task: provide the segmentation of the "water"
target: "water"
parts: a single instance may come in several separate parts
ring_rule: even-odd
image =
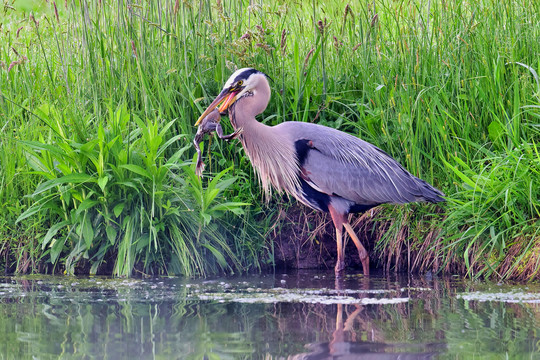
[[[533,285],[505,285],[467,282],[455,277],[438,279],[423,277],[404,278],[373,276],[367,279],[360,275],[349,275],[337,282],[332,273],[301,272],[288,274],[202,279],[161,278],[149,280],[90,277],[0,277],[0,359],[52,359],[63,358],[102,359],[426,359],[540,359],[540,287]]]

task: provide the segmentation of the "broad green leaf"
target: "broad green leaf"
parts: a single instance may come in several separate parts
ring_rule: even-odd
[[[157,157],[161,156],[166,149],[172,144],[184,137],[186,136],[182,134],[179,135],[177,135],[171,138],[160,147],[156,155]]]
[[[93,263],[90,269],[90,275],[96,275],[98,269],[101,264],[101,261],[97,261]]]
[[[205,226],[209,224],[211,220],[212,216],[206,213],[201,213],[201,216],[203,220],[203,222]]]
[[[55,264],[57,260],[63,249],[66,240],[65,238],[63,239],[54,239],[52,244],[51,245],[50,255],[51,263]]]
[[[84,201],[83,196],[83,194],[79,191],[73,190],[71,193],[72,197],[78,201],[82,203]]]
[[[117,217],[119,217],[123,210],[125,206],[125,204],[123,201],[122,203],[118,203],[113,209],[114,215]]]
[[[223,203],[213,206],[209,211],[209,212],[218,211],[231,211],[237,215],[242,215],[244,212],[242,208],[244,206],[250,205],[249,203],[237,202],[225,202],[227,203]]]
[[[133,164],[127,164],[125,165],[120,165],[121,168],[124,168],[135,173],[143,176],[151,180],[152,180],[152,177],[150,173],[146,170],[140,166]]]
[[[16,224],[25,219],[37,213],[43,209],[44,208],[40,205],[42,204],[35,203],[19,216],[16,220]]]
[[[176,121],[176,119],[174,119],[172,120],[163,126],[162,127],[159,133],[159,135],[163,137],[169,129]],[[181,136],[186,136],[182,134],[181,135],[177,135],[176,137]]]
[[[94,231],[91,223],[90,216],[86,215],[84,218],[82,226],[82,231],[83,237],[85,241],[87,249],[89,249],[92,245],[92,244],[94,237]]]
[[[233,167],[232,166],[226,169],[225,169],[216,175],[208,185],[208,189],[217,188],[219,188],[218,183],[219,185],[220,180],[226,173],[230,171]]]
[[[216,197],[219,193],[220,191],[221,190],[213,188],[215,189],[207,189],[204,193],[205,205],[204,203],[205,207],[209,205]]]
[[[47,144],[37,141],[21,141],[21,143],[30,147],[34,149],[41,150],[43,150],[59,156],[62,157],[62,156],[66,156],[66,153],[62,151],[60,147]]]
[[[150,238],[148,234],[144,234],[139,237],[135,243],[136,248],[136,252],[140,252],[141,250],[146,248],[149,246],[150,242]]]
[[[131,181],[118,181],[120,182],[115,182],[114,185],[119,185],[128,187],[134,189],[138,191],[140,191],[140,186],[139,186],[135,183]]]
[[[62,221],[62,222],[55,224],[49,229],[47,233],[42,240],[42,250],[44,250],[51,239],[57,234],[59,230],[66,226],[70,224],[70,222],[68,221]]]
[[[234,183],[237,179],[237,177],[231,177],[231,178],[224,180],[218,183],[216,187],[220,189],[220,190],[224,190],[226,189]]]
[[[33,204],[24,212],[16,219],[16,223],[18,223],[23,220],[43,210],[49,209],[56,210],[57,210],[57,206],[53,204],[51,200],[52,200],[50,196],[47,200],[42,202],[40,201]]]
[[[209,244],[206,243],[201,245],[210,250],[218,262],[221,266],[226,266],[227,264],[226,260],[222,253],[214,247]]]
[[[177,164],[179,160],[186,151],[192,147],[191,144],[189,145],[187,145],[177,151],[170,157],[166,163],[167,167],[168,166],[171,164]]]
[[[111,245],[114,245],[116,240],[117,235],[117,231],[113,226],[109,225],[107,225],[106,228],[107,237]]]
[[[34,152],[27,151],[26,156],[27,164],[33,169],[34,169],[36,174],[46,177],[48,179],[55,178],[55,175],[51,171],[48,166],[46,159],[39,156]]]
[[[85,200],[81,202],[81,203],[77,209],[77,214],[80,214],[86,210],[87,210],[99,203],[98,201],[90,199],[85,199]]]
[[[59,185],[66,184],[78,184],[88,182],[95,182],[95,178],[89,175],[85,174],[71,174],[58,178],[46,181],[40,184],[35,191],[32,196],[38,195],[46,191]]]
[[[97,182],[100,187],[103,192],[105,188],[109,180],[110,179],[106,176],[103,176],[99,178]]]
[[[94,149],[97,144],[98,144],[98,140],[97,139],[93,139],[83,144],[74,144],[73,143],[74,147],[79,148],[81,153],[86,154],[95,154]]]

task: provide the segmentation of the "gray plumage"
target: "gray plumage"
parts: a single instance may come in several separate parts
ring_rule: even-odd
[[[294,122],[285,122],[274,127],[275,131],[285,134],[289,134],[291,143],[305,139],[311,141],[311,148],[307,153],[302,165],[299,164],[299,171],[303,174],[307,174],[304,178],[313,188],[323,193],[330,195],[334,204],[339,206],[339,211],[346,211],[356,204],[368,206],[374,206],[385,203],[406,203],[419,201],[440,202],[444,194],[424,181],[412,175],[396,161],[382,150],[371,144],[351,135],[332,128],[310,123]],[[311,204],[307,205],[322,210]]]
[[[218,107],[220,112],[229,109],[229,117],[236,132],[241,131],[239,138],[258,175],[265,192],[269,195],[272,187],[279,192],[284,191],[293,196],[304,204],[318,210],[330,213],[336,229],[337,255],[336,274],[340,274],[344,267],[344,249],[342,237],[344,227],[358,249],[365,275],[369,274],[369,256],[348,221],[348,213],[361,212],[380,204],[389,203],[400,204],[419,201],[436,202],[444,201],[443,193],[426,182],[412,175],[391,157],[379,148],[352,135],[321,125],[299,122],[285,122],[275,126],[268,126],[257,121],[255,117],[266,109],[270,98],[270,88],[265,74],[254,69],[246,68],[237,71],[229,78],[222,91],[199,118],[197,124]]]

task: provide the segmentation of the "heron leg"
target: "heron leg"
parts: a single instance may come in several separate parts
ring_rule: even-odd
[[[367,250],[364,247],[356,235],[352,227],[348,222],[344,222],[343,226],[344,226],[347,232],[353,241],[357,248],[359,255],[359,257],[363,267],[364,275],[370,276],[369,275],[369,258]]]
[[[340,275],[343,271],[345,267],[344,256],[344,249],[343,245],[342,230],[340,226],[340,228],[336,227],[336,231],[337,253],[337,260],[335,268],[335,271],[336,275]]]
[[[332,355],[331,358],[339,357],[343,352],[342,345],[345,339],[345,335],[343,321],[343,304],[337,304],[336,327],[332,335],[332,339],[329,343],[329,354]]]
[[[343,226],[346,221],[345,215],[338,213],[331,205],[327,205],[334,224],[336,231],[337,255],[337,262],[335,268],[335,273],[338,277],[342,273],[345,267],[345,263],[344,258],[345,257],[344,250],[342,233]]]

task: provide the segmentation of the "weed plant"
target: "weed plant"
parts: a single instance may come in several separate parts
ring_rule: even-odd
[[[118,275],[130,275],[136,270],[191,274],[259,268],[272,261],[272,247],[262,235],[271,226],[277,206],[265,206],[251,168],[239,145],[212,141],[206,149],[208,175],[200,181],[192,173],[190,141],[195,120],[235,68],[251,66],[272,76],[273,97],[261,120],[271,125],[287,120],[316,122],[354,134],[384,149],[414,174],[442,189],[448,196],[446,205],[385,207],[372,219],[377,237],[376,252],[388,269],[428,270],[467,273],[473,277],[538,279],[540,264],[540,158],[538,146],[540,135],[540,4],[535,2],[380,0],[370,2],[170,1],[148,2],[61,2],[38,3],[6,0],[1,10],[0,51],[0,146],[1,253],[6,271],[63,268],[70,272],[86,266],[93,272],[108,266]]]

